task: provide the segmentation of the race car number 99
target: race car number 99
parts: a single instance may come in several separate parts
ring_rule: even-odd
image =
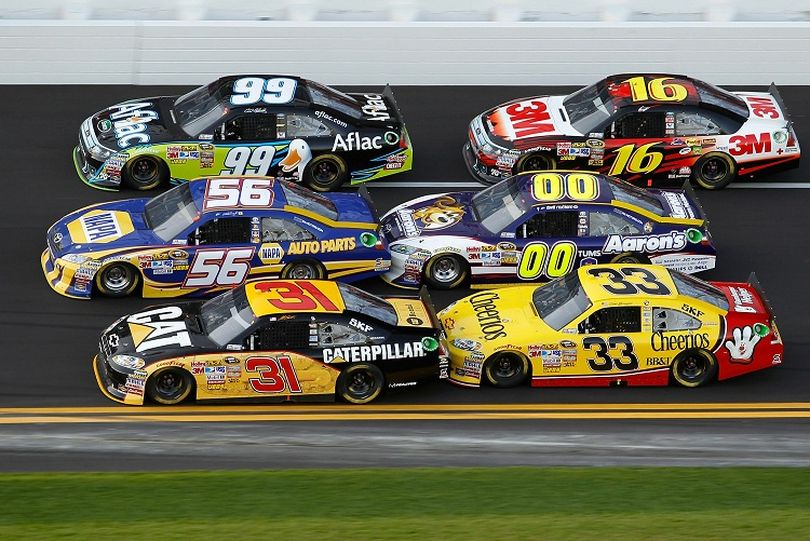
[[[289,103],[293,99],[297,85],[297,83],[294,79],[284,78],[277,78],[265,79],[257,77],[244,77],[234,81],[233,88],[234,93],[231,97],[231,104],[239,106],[254,104],[260,101],[267,104],[284,104]]]

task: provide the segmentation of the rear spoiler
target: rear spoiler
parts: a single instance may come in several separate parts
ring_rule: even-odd
[[[758,279],[755,272],[751,272],[747,280],[749,284],[753,287],[760,297],[760,298],[768,313],[769,317],[774,318],[774,312],[771,304],[769,300],[766,296]]]
[[[779,106],[782,113],[788,124],[792,124],[789,113],[784,103],[784,101],[779,91],[774,82],[772,82],[768,89],[768,93],[771,94]]]
[[[699,199],[689,179],[686,179],[682,187],[683,191],[687,194],[690,200],[697,208],[700,214],[700,218],[704,220],[705,224],[708,225],[709,221],[703,208],[702,204]]]
[[[382,94],[385,98],[389,101],[396,111],[397,115],[397,119],[401,126],[404,127],[405,123],[404,117],[398,105],[391,87],[390,84],[386,84]]]
[[[378,211],[374,203],[366,186],[362,185],[358,190],[358,195],[365,200],[368,205],[373,217],[374,221],[378,223],[380,222],[380,216]]]
[[[433,303],[427,288],[424,284],[419,291],[419,297],[425,306],[433,324],[434,328],[441,330],[442,328],[441,324],[436,314]]]

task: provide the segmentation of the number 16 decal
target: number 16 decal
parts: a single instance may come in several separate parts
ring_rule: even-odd
[[[183,287],[232,286],[242,284],[250,270],[250,262],[254,254],[254,248],[250,248],[198,250],[195,255],[194,260],[187,274]]]
[[[609,175],[618,175],[624,172],[633,173],[647,173],[658,168],[663,160],[663,153],[649,150],[661,142],[652,142],[640,146],[636,148],[635,144],[630,144],[622,146],[615,150],[616,157],[609,171]]]

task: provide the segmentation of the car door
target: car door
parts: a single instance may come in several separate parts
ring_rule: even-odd
[[[657,106],[642,106],[630,111],[619,112],[605,128],[605,150],[604,165],[599,171],[631,181],[638,181],[663,173],[660,169],[671,146],[671,141],[674,136],[674,113]]]
[[[619,306],[593,307],[584,314],[577,324],[578,351],[577,355],[576,374],[583,377],[586,384],[609,384],[627,374],[638,370],[640,366],[637,350],[646,348],[645,334],[642,328],[642,306],[633,304]]]
[[[285,141],[280,142],[278,136],[277,115],[266,106],[240,110],[217,125],[214,130],[214,145],[215,149],[214,166],[208,173],[231,176],[254,175],[262,176],[275,175],[281,162],[278,158],[287,154],[289,144]]]
[[[525,214],[523,220],[518,222],[515,228],[515,244],[520,253],[516,267],[517,279],[524,281],[547,281],[565,275],[574,268],[577,258],[577,239],[584,230],[579,227],[580,211],[571,209],[562,210],[550,209],[540,206]]]
[[[595,207],[588,210],[587,215],[587,236],[580,239],[580,256],[582,257],[580,265],[600,263],[610,263],[621,259],[623,255],[630,255],[616,250],[612,246],[621,246],[623,239],[629,236],[642,234],[644,225],[641,220],[624,211],[620,212],[616,209],[609,207]]]
[[[188,234],[188,254],[191,262],[182,284],[183,288],[201,290],[231,288],[244,282],[250,272],[259,239],[259,219],[242,216],[215,217],[209,214]]]

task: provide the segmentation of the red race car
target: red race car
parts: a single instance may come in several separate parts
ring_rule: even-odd
[[[800,147],[780,94],[773,83],[767,92],[730,92],[687,76],[660,74],[621,74],[611,76],[567,96],[544,96],[520,98],[495,107],[473,119],[463,153],[469,171],[478,179],[488,183],[525,171],[555,169],[585,169],[620,177],[628,181],[647,186],[666,182],[681,183],[687,178],[707,189],[723,188],[736,178],[799,165]]]

